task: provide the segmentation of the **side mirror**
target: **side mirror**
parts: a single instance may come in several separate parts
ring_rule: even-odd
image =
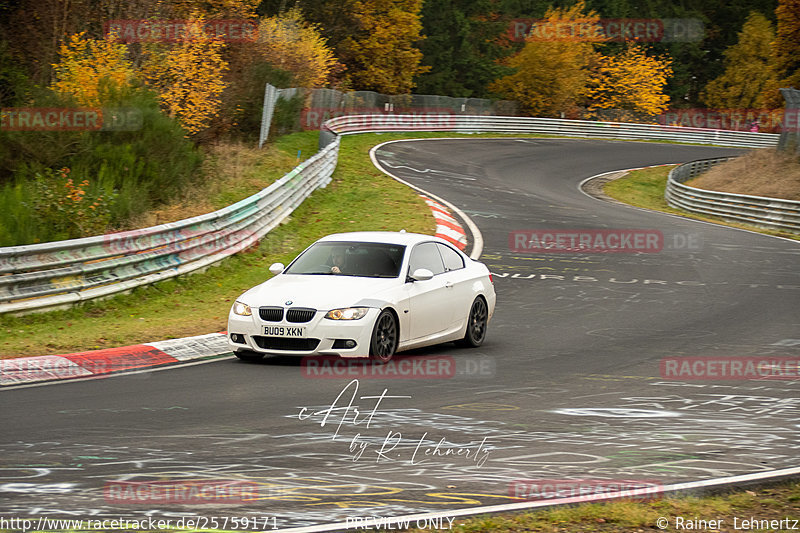
[[[419,281],[426,281],[432,279],[433,275],[433,272],[427,269],[423,268],[419,268],[413,272],[411,276],[412,280]]]
[[[273,263],[269,268],[269,270],[272,274],[277,275],[281,273],[282,273],[285,268],[285,266],[281,263]]]

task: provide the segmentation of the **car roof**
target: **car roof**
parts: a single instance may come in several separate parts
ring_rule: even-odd
[[[395,244],[410,246],[420,242],[433,241],[439,242],[447,244],[445,240],[431,235],[403,232],[375,231],[363,231],[361,232],[354,232],[331,234],[322,238],[317,242],[345,241],[356,242],[367,242]]]

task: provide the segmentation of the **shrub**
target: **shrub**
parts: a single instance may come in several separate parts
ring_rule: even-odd
[[[69,177],[70,170],[66,167],[56,171],[49,169],[43,175],[38,173],[35,180],[31,209],[39,224],[47,225],[56,235],[62,235],[66,238],[77,238],[104,233],[108,228],[111,218],[110,208],[115,199],[115,193],[92,196],[87,195],[89,180],[85,179],[77,183],[73,178]]]
[[[64,239],[73,234],[47,222],[42,211],[33,209],[37,195],[42,193],[42,177],[50,176],[53,169],[70,168],[72,174],[90,182],[83,188],[85,197],[115,199],[106,205],[109,220],[95,226],[82,222],[85,232],[105,232],[99,227],[124,228],[133,216],[172,199],[199,178],[202,156],[177,122],[161,112],[155,95],[150,91],[139,89],[123,98],[108,102],[103,105],[128,110],[138,117],[135,129],[127,131],[104,130],[79,132],[15,131],[0,131],[0,247]],[[30,106],[51,107],[66,107],[70,104],[49,95]]]

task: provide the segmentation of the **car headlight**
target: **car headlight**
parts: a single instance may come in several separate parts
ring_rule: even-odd
[[[251,307],[241,302],[237,301],[233,305],[232,310],[234,314],[242,316],[251,316],[252,314]]]
[[[355,307],[351,308],[331,309],[325,316],[325,318],[336,320],[357,320],[362,318],[368,313],[368,308],[364,307]]]

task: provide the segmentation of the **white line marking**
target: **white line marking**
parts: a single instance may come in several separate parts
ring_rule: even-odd
[[[448,138],[436,138],[432,139],[411,139],[388,141],[374,146],[370,151],[370,157],[375,167],[397,181],[411,188],[420,192],[441,203],[454,212],[464,220],[469,228],[473,238],[473,248],[470,257],[475,260],[479,259],[483,249],[483,238],[481,233],[476,224],[462,211],[457,207],[449,202],[425,190],[406,181],[391,173],[381,166],[375,155],[376,151],[385,145],[393,143],[405,142],[437,140],[453,140]]]

